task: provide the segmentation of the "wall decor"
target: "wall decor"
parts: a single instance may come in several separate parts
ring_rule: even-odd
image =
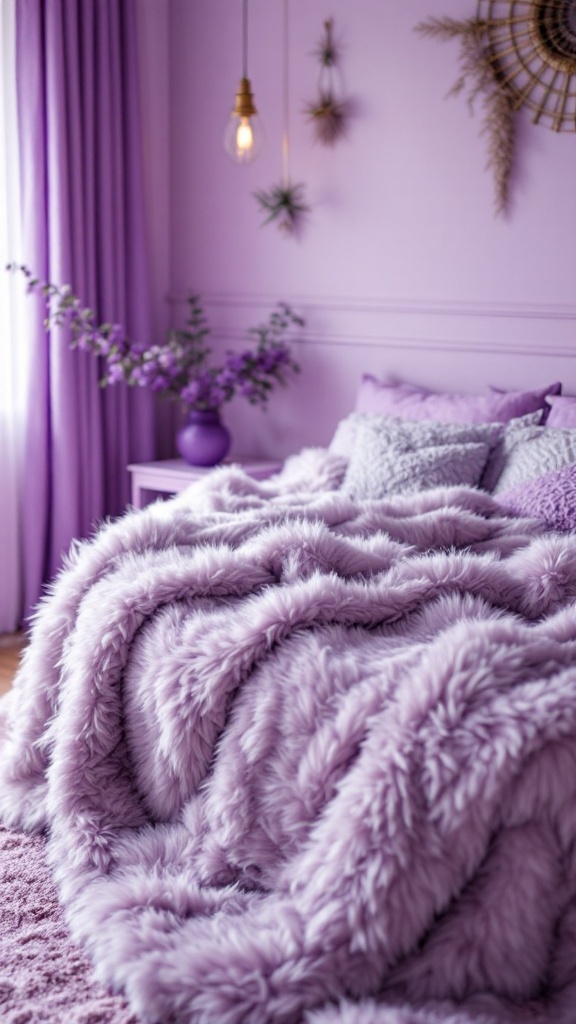
[[[267,189],[257,190],[254,195],[260,207],[267,215],[262,224],[276,222],[284,235],[293,235],[301,225],[303,217],[310,211],[304,200],[304,187],[302,183],[292,184],[290,173],[290,150],[289,57],[289,19],[288,0],[284,0],[284,13],[283,24],[284,46],[283,105],[282,162],[282,178],[280,183]]]
[[[509,203],[510,179],[514,156],[514,113],[523,107],[532,112],[534,123],[544,125],[556,131],[576,131],[576,0],[478,0],[476,17],[460,20],[449,18],[430,18],[416,26],[416,31],[431,37],[460,40],[460,76],[448,94],[455,95],[467,89],[470,108],[481,95],[484,117],[481,131],[488,139],[488,167],[494,174],[496,213],[505,212]]]
[[[337,99],[335,76],[339,55],[339,50],[334,39],[333,28],[333,19],[329,18],[324,23],[324,33],[314,53],[320,65],[317,98],[305,106],[305,111],[312,125],[316,139],[324,145],[332,146],[345,135],[349,116],[349,101]]]

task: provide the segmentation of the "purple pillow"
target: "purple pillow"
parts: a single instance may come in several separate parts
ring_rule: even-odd
[[[566,532],[576,529],[576,464],[573,463],[530,480],[497,495],[496,499],[503,509],[516,515],[538,519],[551,529]]]
[[[550,412],[546,421],[547,425],[552,426],[576,428],[576,397],[568,396],[556,396],[552,395],[547,398],[547,402],[551,408]]]
[[[541,420],[541,424],[547,423],[551,407],[551,403],[550,396],[556,396],[561,395],[562,389],[562,382],[556,382],[545,389],[546,395],[546,399],[543,406],[543,411]],[[491,386],[490,390],[496,393],[503,394],[509,393],[504,389],[493,386]]]
[[[485,394],[437,393],[414,385],[404,384],[386,384],[366,373],[361,380],[357,396],[356,411],[384,415],[390,415],[405,419],[460,423],[483,423],[494,422],[505,423],[510,420],[545,408],[545,398],[550,391],[550,387],[526,391],[489,392]],[[559,385],[552,385],[552,390]]]

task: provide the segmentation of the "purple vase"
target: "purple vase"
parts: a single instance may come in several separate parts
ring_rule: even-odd
[[[188,415],[187,422],[177,431],[176,444],[178,452],[187,463],[194,466],[213,466],[217,464],[225,457],[229,450],[231,442],[230,433],[221,421],[219,411],[215,410],[191,410]]]

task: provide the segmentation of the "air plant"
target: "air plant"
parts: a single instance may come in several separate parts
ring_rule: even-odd
[[[469,107],[472,111],[476,100],[481,93],[484,112],[481,134],[487,136],[488,148],[487,169],[491,170],[494,176],[496,213],[506,212],[509,196],[509,186],[514,154],[514,106],[509,92],[500,80],[498,71],[491,60],[485,37],[487,24],[484,20],[471,18],[459,20],[448,18],[431,18],[417,25],[415,29],[424,35],[436,38],[460,40],[460,76],[447,95],[451,96],[458,95],[467,87]]]
[[[282,173],[281,184],[254,192],[254,196],[261,208],[267,215],[262,225],[272,222],[276,222],[285,236],[293,236],[301,222],[303,217],[310,209],[303,199],[304,184],[291,184],[290,167],[289,99],[289,47],[288,0],[284,0],[284,118],[282,138]]]
[[[330,146],[335,144],[346,132],[348,117],[348,104],[344,102],[338,102],[329,88],[326,92],[320,92],[317,101],[306,105],[305,110],[312,124],[316,137],[322,144]]]
[[[268,215],[262,223],[266,224],[276,220],[281,231],[289,235],[296,230],[302,218],[310,209],[303,201],[303,191],[304,187],[302,183],[294,185],[283,184],[273,186],[267,190],[259,190],[253,194],[261,207]]]
[[[328,18],[324,23],[324,33],[314,52],[322,68],[323,67],[333,67],[337,62],[338,52],[332,32],[333,20]]]
[[[334,41],[332,18],[324,21],[324,34],[314,52],[320,66],[317,99],[307,104],[304,109],[313,127],[316,137],[322,144],[331,146],[345,134],[349,115],[349,102],[337,100],[334,82],[334,70],[338,60],[338,49]]]

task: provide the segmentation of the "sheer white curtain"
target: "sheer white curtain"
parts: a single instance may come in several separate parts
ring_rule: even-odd
[[[21,482],[25,470],[23,454],[27,347],[18,341],[18,309],[22,307],[22,299],[12,278],[5,270],[5,264],[20,257],[19,230],[20,203],[16,106],[15,61],[15,0],[1,0],[0,9],[0,347],[0,633],[11,632],[19,628],[22,602],[22,548],[20,502]]]

